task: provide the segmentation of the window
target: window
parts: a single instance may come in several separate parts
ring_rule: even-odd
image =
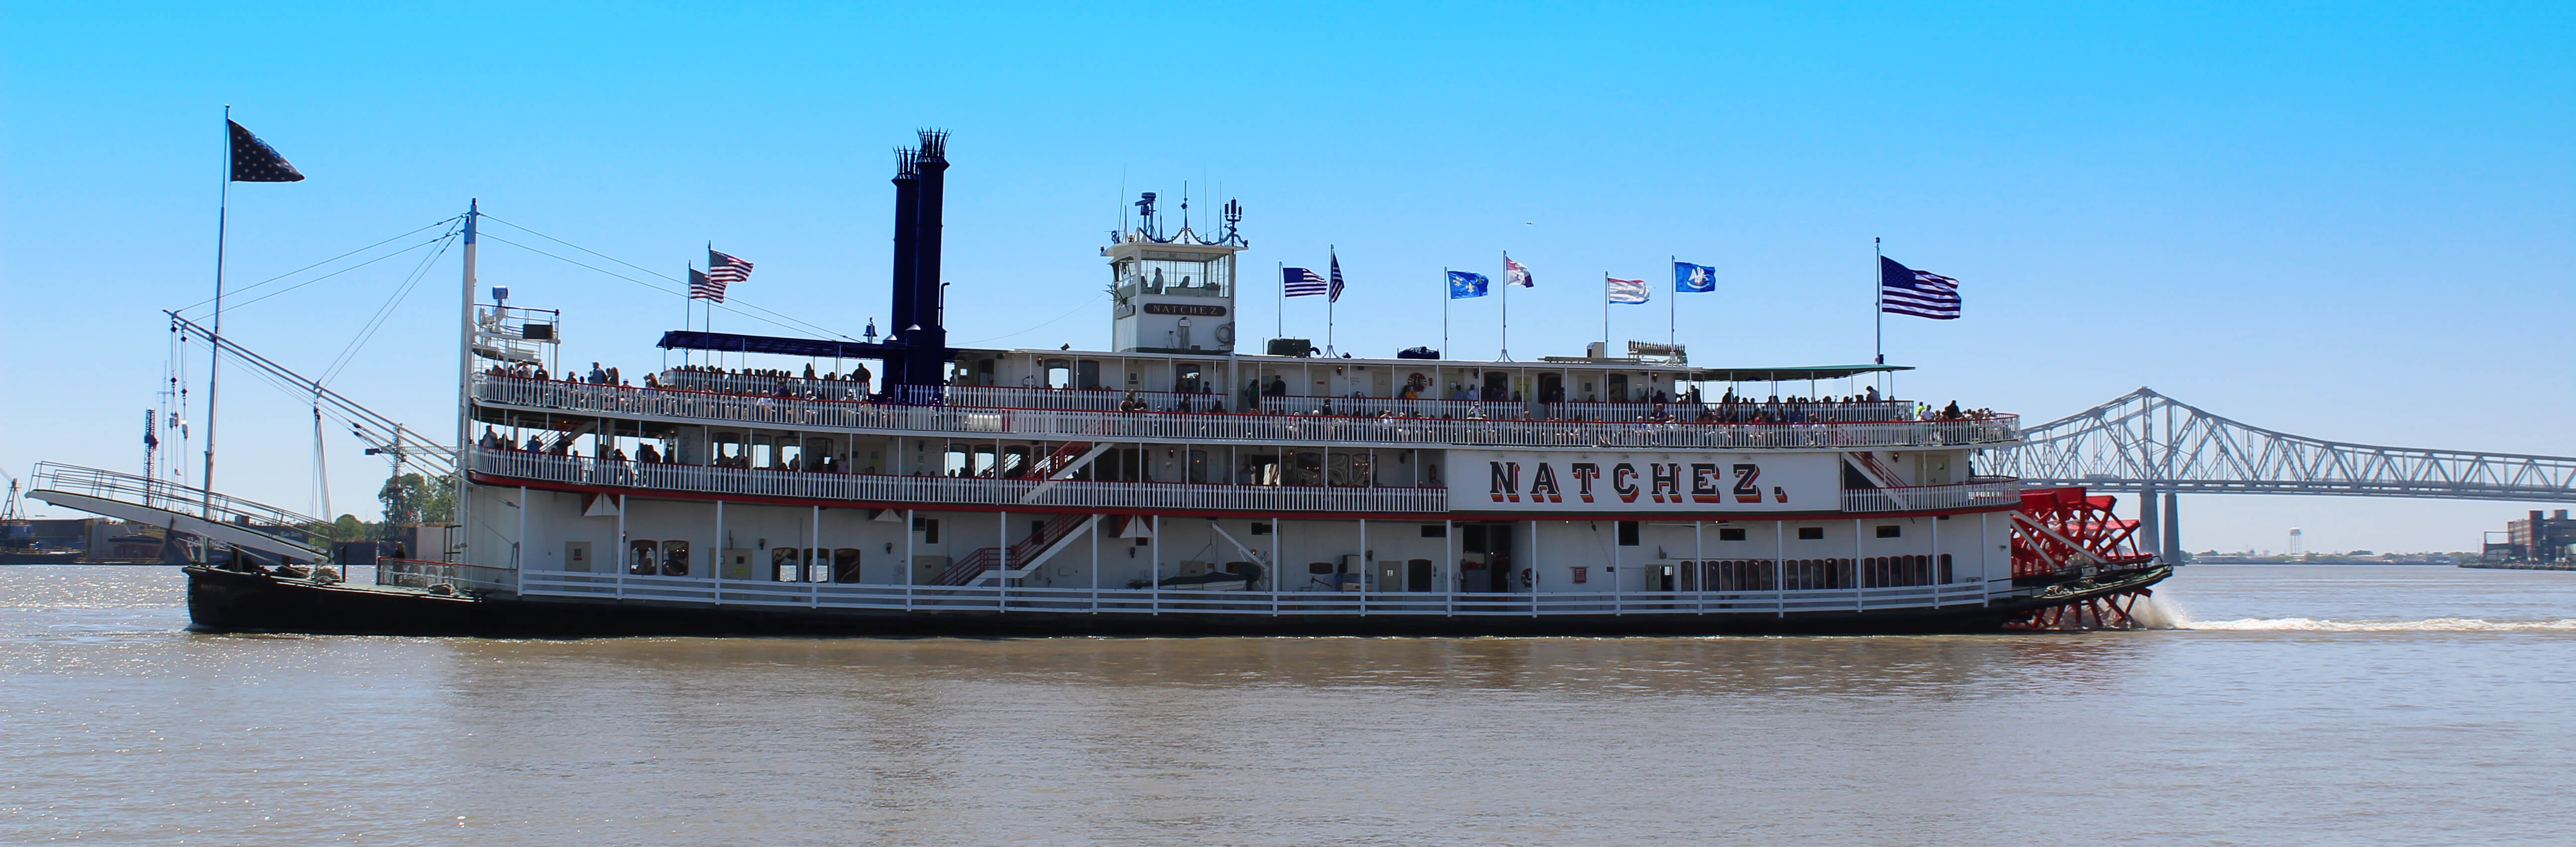
[[[630,545],[630,553],[628,563],[628,573],[640,575],[655,575],[659,573],[659,543],[651,540],[631,540]]]
[[[1875,537],[1883,539],[1901,537],[1902,526],[1898,525],[1880,525],[1875,528]]]
[[[1267,522],[1254,522],[1250,524],[1250,534],[1258,536],[1271,534],[1272,530],[1272,525]]]
[[[1747,541],[1747,531],[1743,528],[1720,528],[1718,532],[1720,541]]]
[[[1308,565],[1309,575],[1328,575],[1336,572],[1336,566],[1329,562],[1313,562]]]
[[[833,571],[832,581],[840,583],[857,583],[862,581],[862,551],[856,548],[838,548],[832,551]]]
[[[687,541],[671,540],[663,543],[662,548],[663,558],[661,572],[663,576],[685,576],[689,574],[690,545]]]
[[[783,582],[802,582],[801,552],[798,548],[772,548],[772,564],[774,581]]]
[[[1421,529],[1421,538],[1447,538],[1447,527],[1443,524],[1422,524]]]
[[[1938,582],[1947,584],[1954,581],[1952,555],[1944,553],[1938,556]]]
[[[1617,544],[1624,547],[1639,546],[1640,522],[1632,521],[1620,521],[1615,523],[1617,528]]]
[[[1802,540],[1822,540],[1824,536],[1824,527],[1800,527],[1797,531],[1797,539]]]
[[[913,531],[924,534],[921,543],[928,544],[939,544],[939,521],[935,519],[920,518],[916,516],[914,520]]]

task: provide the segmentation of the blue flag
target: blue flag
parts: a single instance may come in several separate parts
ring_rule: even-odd
[[[1463,271],[1448,271],[1447,276],[1451,299],[1460,299],[1487,296],[1489,281],[1485,275]]]
[[[1675,291],[1680,292],[1693,292],[1700,293],[1713,292],[1715,274],[1714,267],[1675,261],[1673,265]]]

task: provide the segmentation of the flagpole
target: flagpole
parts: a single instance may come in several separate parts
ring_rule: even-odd
[[[1508,306],[1509,290],[1512,286],[1510,272],[1510,262],[1507,251],[1503,251],[1505,261],[1503,293],[1501,304],[1501,332],[1500,361],[1510,361],[1508,350]]]
[[[1668,347],[1677,346],[1677,305],[1679,289],[1679,278],[1673,267],[1677,262],[1677,256],[1668,256],[1668,273],[1673,273],[1671,297],[1668,301]]]
[[[1872,286],[1874,293],[1874,364],[1884,365],[1883,341],[1884,305],[1883,262],[1883,249],[1881,237],[1873,237],[1874,258],[1872,268]]]
[[[1602,346],[1602,358],[1608,358],[1610,354],[1610,310],[1611,300],[1608,286],[1612,277],[1605,269],[1604,274],[1604,328]]]
[[[1445,357],[1446,353],[1450,351],[1450,302],[1454,296],[1454,292],[1450,290],[1451,283],[1448,278],[1448,269],[1444,266],[1441,278],[1443,314],[1443,345],[1441,349],[1441,357]]]
[[[1334,344],[1335,320],[1335,310],[1338,298],[1338,291],[1332,290],[1329,281],[1327,294],[1328,302],[1328,327],[1326,353],[1327,358],[1337,357],[1338,353]],[[1332,258],[1332,270],[1338,274],[1337,253]],[[1333,249],[1328,244],[1328,250]]]
[[[209,388],[207,394],[206,428],[208,435],[203,455],[203,470],[201,477],[204,516],[212,519],[212,469],[214,465],[217,423],[216,407],[221,350],[220,337],[223,295],[224,250],[228,213],[228,190],[232,180],[233,152],[229,104],[224,105],[225,152],[219,202],[218,244],[213,317],[209,334]]]
[[[1284,275],[1284,262],[1277,262],[1275,266],[1274,278],[1279,281],[1277,304],[1274,314],[1276,324],[1274,338],[1284,337],[1284,290],[1286,286]]]

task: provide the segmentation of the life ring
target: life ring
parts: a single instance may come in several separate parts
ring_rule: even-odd
[[[1237,341],[1233,322],[1229,322],[1220,325],[1215,331],[1216,342],[1222,345],[1232,345]]]

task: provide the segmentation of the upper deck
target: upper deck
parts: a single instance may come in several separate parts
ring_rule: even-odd
[[[1562,403],[1256,395],[1247,411],[1224,411],[1224,397],[1204,394],[1123,392],[1069,388],[956,387],[947,389],[944,405],[918,405],[859,395],[856,383],[840,383],[839,397],[820,381],[732,377],[736,388],[757,388],[744,381],[767,380],[770,393],[735,393],[698,389],[617,386],[483,374],[474,379],[474,397],[482,406],[684,422],[878,434],[1214,443],[1336,444],[1423,447],[1455,446],[1576,449],[1809,450],[2008,446],[2020,440],[2017,415],[1920,420],[1907,402],[1803,403]]]

